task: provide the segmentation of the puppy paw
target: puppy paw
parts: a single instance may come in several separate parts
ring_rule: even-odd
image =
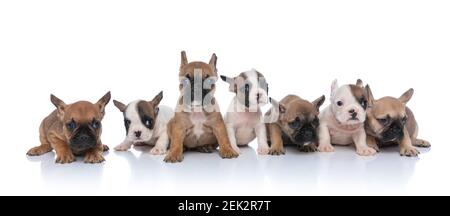
[[[71,153],[67,153],[65,154],[57,155],[56,161],[54,162],[62,164],[74,162],[76,160],[75,156]]]
[[[268,147],[258,147],[257,150],[258,154],[261,155],[265,155],[269,154],[270,148]]]
[[[103,151],[105,152],[109,151],[109,147],[107,145],[103,145]]]
[[[368,156],[375,155],[377,152],[378,151],[373,148],[367,146],[365,147],[361,147],[357,148],[356,152],[357,152],[358,155],[363,156]]]
[[[167,151],[165,149],[156,147],[154,147],[150,150],[150,154],[155,155],[162,155],[166,153]]]
[[[51,147],[41,146],[36,146],[38,147],[34,147],[30,149],[27,153],[28,156],[38,156],[48,152],[52,150]]]
[[[416,139],[413,143],[414,146],[418,147],[422,147],[427,148],[431,147],[431,146],[430,142],[429,142],[425,140],[420,139]]]
[[[316,145],[314,144],[310,144],[308,145],[304,145],[299,148],[300,151],[303,152],[314,152],[318,151],[318,149]]]
[[[93,153],[86,153],[84,160],[85,163],[100,163],[104,161],[105,161],[105,160],[101,153],[100,152],[97,152]]]
[[[333,152],[335,151],[333,146],[331,145],[319,145],[318,150],[321,152]]]
[[[232,145],[232,149],[238,154],[241,154],[241,152],[238,146],[237,145],[233,146],[235,145]]]
[[[126,151],[130,149],[130,146],[128,145],[124,145],[122,144],[117,146],[113,149],[116,151]]]
[[[401,156],[414,157],[419,156],[417,155],[421,153],[415,148],[411,146],[412,147],[400,147],[400,154]]]
[[[239,154],[230,147],[228,149],[228,147],[226,148],[221,148],[219,149],[219,153],[222,158],[235,158],[239,156]]]
[[[272,155],[284,155],[285,153],[285,152],[284,148],[270,148],[269,150],[269,154]]]
[[[178,154],[180,153],[175,153],[169,152],[169,153],[164,159],[165,162],[169,163],[173,163],[182,162],[183,158],[183,154],[182,153]]]

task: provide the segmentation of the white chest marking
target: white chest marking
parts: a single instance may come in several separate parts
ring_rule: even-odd
[[[196,136],[198,140],[203,133],[204,133],[203,126],[206,121],[206,117],[203,112],[200,112],[196,113],[192,113],[190,118],[192,125],[193,123],[193,127],[192,131],[195,136]]]

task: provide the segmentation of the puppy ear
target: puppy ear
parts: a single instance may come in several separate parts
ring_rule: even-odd
[[[411,88],[402,95],[398,98],[402,103],[406,104],[411,98],[413,96],[414,90],[415,89]]]
[[[269,96],[269,101],[276,110],[277,108],[277,111],[281,114],[285,113],[286,111],[286,110],[285,106],[281,104],[277,101],[274,99],[270,97]]]
[[[217,67],[216,69],[217,61],[217,57],[215,53],[213,53],[209,62],[209,65],[213,68],[216,73],[217,71]]]
[[[357,79],[356,85],[359,87],[364,88],[363,81],[361,79]]]
[[[111,98],[111,94],[109,90],[96,104],[99,108],[100,112],[102,116],[103,117],[105,113],[105,108],[106,106],[109,102]]]
[[[367,103],[369,107],[373,106],[374,102],[374,100],[375,100],[369,85],[367,84],[365,87],[366,94],[368,99],[368,102]]]
[[[220,77],[223,81],[227,82],[230,86],[229,87],[229,91],[232,92],[236,93],[237,92],[237,88],[235,79],[233,78],[227,77],[223,75],[220,75]]]
[[[330,93],[331,98],[333,98],[339,86],[338,87],[338,83],[337,79],[335,79],[332,84],[331,87],[331,95]]]
[[[318,112],[320,107],[322,104],[323,106],[323,104],[325,100],[325,96],[323,94],[322,96],[313,101],[312,103],[317,110]]]
[[[159,92],[151,101],[151,103],[152,101],[155,107],[159,105],[159,104],[163,98],[163,91]]]
[[[63,101],[52,94],[51,94],[50,98],[52,103],[56,106],[57,109],[60,116],[63,116],[65,111],[66,106],[67,106]]]
[[[125,112],[126,108],[126,107],[127,106],[122,103],[116,100],[113,100],[114,105],[122,112]]]
[[[186,52],[184,51],[182,51],[181,54],[181,59],[180,68],[189,63],[188,62],[186,55]]]

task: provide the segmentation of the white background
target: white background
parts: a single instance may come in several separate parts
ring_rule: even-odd
[[[449,108],[447,75],[450,71],[450,3],[446,1],[283,1],[215,1],[209,0],[167,1],[25,1],[0,1],[0,90],[1,94],[0,153],[0,195],[51,194],[227,195],[370,195],[417,194],[450,195],[450,165],[448,134]],[[290,148],[285,156],[278,157],[254,155],[255,142],[236,160],[221,160],[218,154],[187,153],[182,164],[164,164],[162,156],[150,156],[147,149],[134,149],[129,152],[119,153],[112,151],[107,154],[105,163],[94,165],[83,164],[81,158],[71,165],[54,165],[54,152],[40,157],[28,158],[25,154],[28,149],[39,144],[38,129],[41,120],[54,109],[48,97],[53,93],[68,103],[83,99],[95,102],[110,89],[114,98],[126,103],[136,99],[150,99],[160,91],[164,90],[163,104],[174,106],[178,96],[178,72],[181,50],[186,50],[188,59],[208,61],[213,52],[217,53],[219,74],[231,76],[254,67],[265,75],[270,85],[270,95],[278,100],[288,94],[296,94],[311,101],[323,94],[328,97],[331,81],[337,77],[341,83],[353,83],[358,78],[371,84],[375,97],[390,95],[398,96],[412,86],[416,91],[409,105],[414,111],[420,126],[419,136],[430,141],[433,147],[429,150],[421,149],[422,153],[419,158],[405,158],[399,156],[396,148],[385,149],[377,156],[366,158],[357,156],[352,147],[339,147],[335,153],[302,154]],[[107,108],[102,140],[111,147],[120,143],[125,136],[122,115],[111,103]],[[233,95],[227,91],[228,86],[220,81],[216,96],[224,111]]]

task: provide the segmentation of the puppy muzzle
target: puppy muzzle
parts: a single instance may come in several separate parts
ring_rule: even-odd
[[[81,126],[76,132],[76,134],[70,139],[70,143],[69,144],[71,149],[75,152],[82,152],[92,148],[96,146],[97,142],[97,140],[96,136],[93,131],[88,127],[90,126]]]
[[[382,133],[381,141],[386,142],[396,141],[400,140],[404,137],[404,133],[403,131],[404,125],[399,121],[395,121]]]
[[[317,137],[316,135],[316,131],[312,125],[306,125],[304,126],[295,132],[294,133],[294,140],[297,145],[301,146],[306,143],[315,141]]]

